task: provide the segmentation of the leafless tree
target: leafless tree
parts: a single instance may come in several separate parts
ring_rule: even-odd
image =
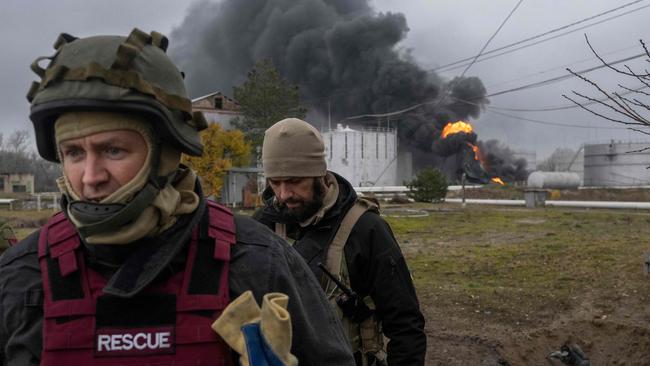
[[[564,171],[570,168],[569,164],[575,158],[577,153],[575,150],[568,148],[557,148],[548,158],[537,164],[537,169],[543,171]]]
[[[600,61],[606,67],[613,72],[619,74],[623,80],[640,82],[640,86],[630,87],[621,83],[617,84],[623,91],[608,92],[596,82],[567,68],[570,73],[589,84],[596,90],[599,97],[590,96],[574,91],[571,96],[562,95],[567,99],[589,112],[601,118],[620,124],[626,125],[629,129],[650,136],[650,119],[647,114],[650,110],[650,92],[643,90],[650,88],[650,73],[647,68],[639,72],[624,64],[622,68],[614,66],[603,59],[592,46],[585,34],[586,42],[592,52]],[[645,54],[646,62],[650,63],[650,54],[644,40],[639,40]],[[650,150],[649,146],[639,151]]]
[[[6,143],[6,149],[17,154],[25,154],[29,140],[30,135],[28,130],[15,130],[9,137]]]

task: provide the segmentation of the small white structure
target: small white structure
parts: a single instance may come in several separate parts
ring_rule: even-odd
[[[535,171],[528,176],[527,183],[527,188],[542,189],[576,189],[580,186],[581,180],[579,175],[574,172],[553,172]]]
[[[344,177],[354,186],[382,186],[403,185],[402,179],[410,179],[410,171],[402,172],[406,166],[410,169],[410,159],[406,157],[398,157],[397,147],[398,143],[397,133],[395,129],[385,128],[366,128],[359,130],[352,129],[338,124],[336,129],[328,131],[322,133],[325,146],[328,169],[337,173]]]
[[[258,167],[233,167],[228,170],[224,178],[221,193],[220,202],[232,207],[240,207],[249,208],[256,207],[261,205],[261,193],[264,189],[265,185],[265,181],[263,177],[263,169]]]

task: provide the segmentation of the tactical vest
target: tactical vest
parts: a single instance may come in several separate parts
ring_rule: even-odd
[[[228,277],[231,245],[235,243],[235,228],[232,212],[208,200],[208,225],[198,225],[192,233],[184,269],[172,275],[163,283],[152,285],[132,298],[123,298],[101,293],[108,280],[86,265],[79,238],[73,225],[61,214],[55,215],[42,229],[39,240],[39,260],[45,297],[44,302],[43,343],[40,365],[233,365],[229,346],[210,328],[212,323],[229,303],[229,288]]]
[[[321,273],[320,280],[321,286],[325,292],[328,299],[337,311],[352,347],[354,353],[359,352],[362,356],[361,365],[365,366],[370,365],[369,357],[381,361],[385,359],[385,351],[380,323],[374,315],[360,323],[356,323],[345,317],[336,302],[336,298],[342,293],[341,289],[314,265],[319,261],[314,253],[307,253],[297,248],[299,253],[305,258],[314,273]],[[379,206],[377,201],[360,196],[355,203],[347,212],[340,221],[334,234],[325,239],[321,233],[317,233],[314,238],[304,238],[299,241],[312,241],[316,242],[326,240],[327,251],[324,255],[323,262],[330,273],[337,275],[342,283],[349,288],[351,287],[347,264],[344,253],[344,248],[351,231],[361,216],[367,211],[379,212]],[[286,239],[286,226],[282,224],[276,224],[275,229],[276,233]],[[371,310],[375,310],[375,305],[370,296],[362,299]],[[319,248],[324,244],[320,243]]]

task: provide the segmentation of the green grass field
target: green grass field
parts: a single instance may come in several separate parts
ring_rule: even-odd
[[[463,209],[458,206],[422,207],[431,210],[427,218],[387,218],[400,242],[411,268],[419,296],[439,308],[464,308],[469,317],[489,315],[494,321],[519,322],[534,321],[540,317],[571,307],[582,294],[599,288],[598,295],[605,298],[624,293],[646,293],[650,288],[650,279],[644,275],[644,256],[650,249],[650,212],[599,210],[501,208],[481,206],[469,206]]]

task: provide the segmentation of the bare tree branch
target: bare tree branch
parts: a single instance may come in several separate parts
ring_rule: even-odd
[[[628,101],[632,104],[638,106],[647,110],[650,111],[650,107],[644,103],[635,98],[631,101]]]
[[[635,128],[627,128],[630,130],[641,133],[646,135],[650,135],[650,131],[645,131]]]
[[[650,111],[650,104],[644,101],[645,97],[650,97],[650,93],[641,90],[641,89],[650,88],[650,72],[644,68],[645,74],[637,72],[627,65],[623,65],[624,70],[613,66],[605,61],[595,50],[590,43],[588,37],[585,35],[586,42],[594,55],[598,58],[603,65],[617,73],[628,77],[632,77],[642,83],[642,87],[635,89],[630,88],[619,82],[618,87],[625,91],[622,93],[615,91],[611,92],[607,92],[597,83],[584,76],[578,74],[569,69],[567,69],[572,75],[579,78],[593,87],[597,92],[596,96],[602,95],[606,98],[600,99],[584,95],[574,90],[572,93],[581,98],[583,102],[579,102],[566,95],[562,96],[583,109],[596,116],[612,122],[630,126],[641,126],[639,127],[628,127],[627,129],[650,137],[650,120],[643,115]],[[603,107],[607,108],[614,113],[614,116],[597,111],[592,107],[586,107],[596,103]],[[639,40],[646,56],[649,56],[645,61],[650,63],[650,52],[643,40]],[[650,151],[650,146],[637,150],[628,153],[638,153]],[[632,93],[636,94],[629,97],[624,96]],[[625,117],[625,119],[620,119],[619,115]]]
[[[640,89],[643,89],[646,87],[642,87],[637,89],[632,89],[625,86],[621,84],[618,84],[619,87],[632,93],[637,93],[642,94],[648,96],[650,96],[650,93],[645,92]],[[650,85],[646,86],[649,87],[650,87]]]
[[[601,100],[586,96],[580,93],[573,91],[573,93],[593,103],[596,103],[606,107],[610,109],[616,113],[621,114],[626,117],[634,120],[633,116],[631,116],[625,113],[624,108],[618,107],[624,110],[622,111],[607,103],[606,104],[606,100]],[[611,96],[607,95],[609,100],[617,104],[618,105],[619,103],[617,101],[613,100]],[[626,123],[628,122],[619,121],[622,123]]]
[[[629,71],[630,73],[635,75],[637,79],[645,85],[648,86],[650,86],[644,79],[646,79],[646,78],[640,75],[636,75],[632,69],[629,66],[625,65],[624,65]]]
[[[612,98],[612,99],[616,99],[620,101],[620,105],[624,108],[625,114],[632,117],[632,119],[639,121],[646,122],[643,117],[638,114],[633,108],[628,105],[627,99],[616,92],[611,93],[616,98]]]
[[[647,48],[645,42],[644,43],[643,39],[640,39],[639,41],[641,44],[647,56],[650,58],[650,53]],[[650,63],[650,60],[648,60],[649,61]]]
[[[586,43],[587,43],[592,52],[603,64],[604,65],[614,71],[621,74],[634,77],[637,76],[634,74],[629,74],[612,66],[603,59],[602,58],[595,50],[590,43],[587,35],[585,34]],[[646,54],[648,54],[647,50],[646,49]],[[646,76],[650,76],[650,75],[646,74]],[[645,50],[645,45],[644,48]]]
[[[624,105],[623,105],[615,99],[608,93],[602,89],[599,85],[587,78],[574,72],[570,69],[567,69],[570,73],[584,81],[590,84],[595,88],[608,99],[612,102],[616,104],[620,110],[608,104],[601,100],[585,96],[577,92],[573,91],[573,93],[583,98],[588,100],[593,101],[609,108],[615,112],[623,115],[634,120],[636,120],[634,116],[628,114]],[[572,102],[576,103],[575,101],[571,100]],[[642,120],[638,122],[643,122]]]
[[[641,114],[632,107],[631,108],[630,104],[634,105],[634,103],[630,100],[628,98],[624,97],[619,94],[615,92],[615,93],[612,94],[615,95],[621,102],[623,104],[627,107],[627,110],[630,114],[635,116],[635,120],[648,124],[648,120],[644,118]]]
[[[585,110],[597,116],[607,120],[625,125],[637,125],[646,126],[645,124],[638,122],[628,122],[611,118],[599,113],[594,111],[591,109],[584,106],[580,103],[574,100],[563,93],[563,97],[567,99]],[[579,96],[588,100],[594,101],[598,103],[603,104],[608,107],[612,108],[612,107],[602,102],[589,97],[584,96],[574,91],[572,92]]]
[[[8,150],[18,154],[24,154],[27,148],[27,143],[29,139],[29,131],[25,129],[26,130],[17,130],[12,133],[9,137],[6,143],[6,146]]]

